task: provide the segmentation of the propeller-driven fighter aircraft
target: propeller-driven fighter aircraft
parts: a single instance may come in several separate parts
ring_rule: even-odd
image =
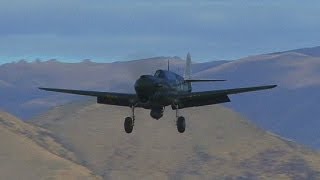
[[[163,116],[164,108],[170,105],[172,109],[176,111],[176,124],[178,132],[182,133],[185,131],[186,125],[185,118],[179,114],[179,109],[191,107],[200,106],[230,102],[229,95],[253,91],[256,91],[274,88],[277,85],[271,85],[250,87],[230,89],[216,90],[200,92],[192,92],[192,83],[198,82],[223,81],[225,80],[206,80],[208,79],[197,80],[191,79],[191,55],[188,53],[186,61],[185,78],[169,70],[169,62],[168,65],[168,70],[157,70],[154,75],[142,75],[136,81],[134,86],[136,94],[109,92],[90,91],[66,89],[46,88],[38,88],[43,90],[50,91],[96,97],[99,104],[105,104],[130,107],[132,112],[131,117],[126,117],[124,123],[124,128],[126,133],[131,133],[135,124],[135,108],[141,108],[150,109],[150,116],[157,120]]]

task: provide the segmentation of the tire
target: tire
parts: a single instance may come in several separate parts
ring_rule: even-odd
[[[177,129],[179,133],[184,133],[185,131],[186,125],[185,118],[181,116],[179,118],[178,116],[177,123]]]
[[[126,133],[131,133],[133,130],[133,121],[131,117],[126,117],[124,123],[124,128]]]

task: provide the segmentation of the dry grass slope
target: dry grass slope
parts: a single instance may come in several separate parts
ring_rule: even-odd
[[[99,177],[94,175],[91,171],[84,167],[76,164],[70,161],[60,157],[50,152],[43,148],[44,146],[49,148],[53,152],[59,153],[69,158],[73,157],[72,153],[69,154],[64,148],[46,135],[47,131],[27,124],[4,112],[0,112],[0,140],[1,144],[0,149],[0,179],[99,179]]]
[[[147,110],[138,109],[136,113],[136,125],[133,134],[127,135],[123,129],[123,118],[131,113],[128,108],[99,105],[90,102],[79,104],[71,104],[55,108],[47,113],[33,120],[34,123],[48,129],[54,133],[56,139],[75,154],[80,163],[106,179],[232,179],[320,179],[320,154],[303,147],[270,134],[252,125],[237,114],[221,106],[209,106],[184,110],[180,112],[187,117],[187,131],[183,134],[179,134],[176,129],[174,121],[174,111],[166,110],[164,118],[158,121],[151,119]]]

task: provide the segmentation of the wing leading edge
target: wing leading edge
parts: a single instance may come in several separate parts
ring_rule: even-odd
[[[218,90],[199,92],[195,92],[184,94],[179,96],[178,95],[176,99],[179,105],[179,108],[184,108],[191,107],[200,106],[230,102],[230,100],[228,96],[229,95],[248,92],[257,91],[275,88],[278,85],[268,85],[266,86],[260,86],[250,87],[240,88],[228,89]],[[177,108],[173,106],[173,110]]]
[[[228,95],[256,91],[269,89],[274,88],[278,85],[270,85],[266,86],[259,86],[242,88],[228,89],[218,90],[199,92],[195,92],[177,95],[171,98],[178,102],[179,106],[178,105],[179,109],[184,108],[191,107],[200,106],[230,102]],[[140,107],[138,99],[136,94],[119,93],[111,92],[88,91],[80,90],[63,89],[49,88],[38,88],[42,90],[64,93],[80,95],[97,97],[97,103],[104,104],[123,106],[127,106],[129,107],[134,105]],[[176,106],[172,106],[173,109],[176,109]]]
[[[97,97],[97,103],[104,104],[114,105],[123,106],[131,106],[137,103],[137,96],[134,94],[121,93],[109,92],[90,91],[78,90],[64,89],[46,88],[39,88],[39,89],[47,91],[50,91],[64,93],[80,95]]]

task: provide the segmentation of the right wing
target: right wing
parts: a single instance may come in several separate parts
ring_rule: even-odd
[[[97,103],[104,104],[114,105],[123,106],[129,106],[129,107],[136,104],[138,101],[137,95],[133,94],[120,93],[110,92],[88,91],[80,90],[65,89],[45,88],[39,88],[39,89],[47,91],[50,91],[64,93],[80,95],[97,97]]]
[[[179,108],[184,108],[188,107],[201,106],[221,103],[230,102],[228,95],[242,93],[262,90],[274,88],[277,86],[275,85],[269,85],[267,86],[259,86],[242,88],[228,89],[218,90],[199,92],[195,92],[183,94],[176,97],[176,101],[178,102]]]

